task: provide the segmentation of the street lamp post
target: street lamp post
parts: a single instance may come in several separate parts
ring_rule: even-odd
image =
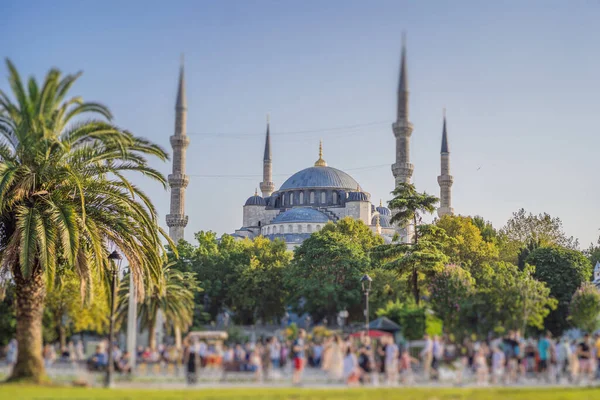
[[[105,387],[112,387],[112,377],[114,368],[113,349],[114,335],[115,301],[117,274],[120,268],[122,257],[115,249],[108,257],[112,275],[111,288],[111,297],[110,314],[109,333],[108,356],[108,362],[106,374]]]
[[[365,307],[365,325],[367,337],[369,336],[369,292],[371,288],[371,286],[372,278],[367,274],[365,274],[361,279],[361,286],[363,291],[365,295],[366,302]]]

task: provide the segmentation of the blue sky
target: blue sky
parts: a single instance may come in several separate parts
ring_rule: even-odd
[[[401,31],[407,31],[411,121],[415,126],[411,145],[416,187],[438,195],[439,153],[443,107],[447,108],[455,212],[466,215],[482,215],[499,227],[519,208],[560,217],[568,234],[578,237],[584,246],[598,238],[600,225],[598,172],[600,140],[600,51],[600,3],[596,1],[364,1],[104,1],[32,1],[4,0],[0,6],[3,22],[0,26],[0,55],[10,57],[23,74],[41,77],[53,65],[67,72],[85,71],[73,92],[111,106],[117,123],[168,148],[174,125],[174,106],[180,53],[185,52],[188,105],[188,169],[191,179],[187,195],[188,239],[199,229],[228,233],[241,226],[242,206],[261,180],[266,113],[271,115],[275,183],[278,188],[291,173],[312,165],[316,159],[319,139],[323,139],[325,158],[330,165],[348,171],[375,200],[388,198],[393,186],[394,139],[390,125],[394,118]],[[138,183],[153,197],[164,221],[170,195],[159,186],[142,180]],[[7,90],[5,65],[0,65],[0,88]],[[161,172],[169,173],[170,165],[156,163]]]

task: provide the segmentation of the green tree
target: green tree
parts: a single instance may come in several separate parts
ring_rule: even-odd
[[[74,269],[86,288],[89,284],[91,271],[105,270],[108,266],[109,246],[116,246],[127,258],[137,277],[156,273],[162,265],[160,230],[155,209],[150,199],[126,177],[145,175],[167,186],[164,177],[156,170],[149,167],[146,157],[151,155],[165,161],[167,155],[161,148],[110,123],[111,113],[101,104],[83,102],[82,97],[66,97],[80,74],[63,76],[57,69],[50,70],[41,85],[32,77],[25,86],[13,63],[7,61],[12,99],[5,92],[0,91],[0,172],[0,255],[3,267],[9,269],[16,286],[16,299],[18,359],[9,379],[42,382],[45,376],[42,360],[42,319],[47,282],[53,282],[58,256]],[[75,118],[87,115],[102,117],[78,122]]]
[[[433,213],[436,209],[435,205],[439,202],[439,198],[428,194],[424,192],[422,193],[417,192],[415,186],[409,183],[400,183],[392,193],[394,197],[389,203],[389,207],[392,213],[391,223],[401,226],[405,226],[412,223],[414,228],[413,244],[418,244],[418,233],[416,229],[421,222],[423,215]]]
[[[570,305],[570,320],[575,326],[585,332],[592,333],[600,326],[600,291],[591,282],[586,282],[576,291],[572,298]]]
[[[391,244],[378,246],[373,251],[373,258],[382,263],[385,268],[396,270],[401,276],[408,275],[408,280],[416,305],[420,300],[420,275],[431,275],[436,267],[441,267],[446,260],[445,256],[442,252],[443,244],[437,240],[441,236],[447,237],[440,230],[436,230],[429,226],[421,227],[422,215],[435,212],[435,205],[440,201],[437,197],[423,193],[417,192],[415,186],[409,183],[400,183],[392,193],[394,197],[389,203],[389,207],[392,211],[391,223],[401,226],[409,226],[412,222],[413,228],[413,243],[401,243],[395,242]],[[419,241],[421,232],[428,234]]]
[[[388,302],[385,307],[380,308],[376,312],[377,317],[386,317],[401,326],[401,332],[405,340],[421,340],[427,332],[427,311],[425,307],[421,307],[410,301],[404,303],[399,300]]]
[[[498,249],[494,243],[484,240],[480,229],[475,225],[474,221],[471,217],[446,215],[436,221],[436,225],[444,230],[448,236],[455,239],[444,247],[444,252],[449,258],[451,262],[458,264],[463,268],[472,273],[476,273],[483,263],[498,259]]]
[[[298,247],[295,251],[293,260],[286,272],[285,279],[286,285],[290,294],[290,300],[298,312],[308,312],[318,321],[326,317],[332,322],[339,311],[346,309],[350,312],[351,318],[360,315],[362,295],[360,284],[360,278],[370,267],[370,258],[363,246],[369,239],[358,240],[355,235],[347,235],[347,226],[354,224],[364,224],[360,221],[355,221],[348,218],[337,229],[338,224],[329,224],[320,231],[313,234]],[[371,230],[357,228],[352,231],[362,231],[365,236],[375,236]],[[373,239],[373,243],[382,243],[382,238]]]
[[[426,279],[432,276],[436,271],[441,270],[448,259],[442,251],[451,239],[445,234],[444,230],[433,225],[419,225],[415,231],[415,236],[419,235],[420,239],[415,243],[393,243],[374,247],[371,253],[372,258],[381,263],[383,268],[389,269],[397,272],[401,278],[406,278],[407,285],[410,289],[414,301],[418,305],[421,298],[421,286]]]
[[[575,291],[585,282],[589,281],[592,273],[592,267],[590,261],[579,251],[553,246],[555,247],[543,247],[535,250],[527,257],[526,263],[536,266],[534,277],[538,280],[546,283],[550,290],[551,296],[558,300],[558,307],[546,318],[545,327],[555,334],[560,334],[569,327],[568,317],[569,311],[569,304]]]
[[[194,312],[194,294],[201,290],[194,272],[183,272],[173,268],[171,264],[167,264],[162,270],[157,280],[148,280],[149,290],[142,302],[138,304],[138,315],[140,322],[139,328],[147,330],[149,335],[149,346],[154,349],[156,345],[156,327],[158,311],[162,311],[167,328],[173,331],[177,330],[184,332],[192,325]],[[122,323],[127,316],[129,301],[129,277],[127,274],[121,281],[119,290],[120,296],[117,319]]]
[[[493,226],[491,222],[487,221],[481,216],[475,216],[471,218],[473,223],[479,230],[482,238],[485,242],[489,243],[498,244],[498,232]]]
[[[518,263],[518,257],[522,250],[529,245],[535,244],[539,247],[544,247],[555,245],[574,250],[578,248],[578,242],[575,238],[567,236],[563,230],[562,222],[558,217],[553,217],[546,213],[542,213],[538,215],[531,213],[527,213],[522,207],[508,220],[506,224],[500,231],[500,249],[503,260]]]
[[[593,266],[595,266],[599,261],[600,263],[600,236],[595,244],[590,242],[590,246],[584,251],[584,253],[588,258]]]
[[[196,293],[194,324],[200,326],[211,320],[215,319],[220,312],[227,311],[233,314],[233,319],[237,322],[245,324],[253,324],[257,318],[267,321],[280,318],[285,311],[286,288],[283,283],[283,274],[291,259],[292,253],[287,250],[284,242],[278,240],[272,241],[259,237],[253,240],[237,240],[226,234],[218,240],[213,232],[200,232],[195,235],[198,244],[196,245],[181,241],[178,245],[179,258],[170,253],[169,258],[174,263],[173,268],[183,271],[194,272],[199,278],[203,293]]]
[[[61,264],[57,269],[54,283],[49,289],[45,301],[45,309],[49,323],[55,331],[61,347],[65,347],[67,337],[73,333],[87,330],[102,334],[108,330],[109,318],[109,295],[105,286],[96,271],[92,271],[91,279],[94,283],[91,287],[91,302],[86,297],[82,297],[81,282],[76,272]],[[50,327],[45,324],[45,328]]]
[[[236,319],[243,323],[254,324],[258,317],[263,322],[278,320],[285,312],[285,301],[287,297],[284,282],[284,273],[292,258],[292,253],[288,251],[284,242],[280,240],[272,241],[262,237],[258,237],[253,240],[246,239],[241,242],[243,252],[248,256],[248,262],[237,266],[236,271],[236,279],[230,288],[231,294],[230,308],[235,313]]]
[[[542,329],[544,320],[552,310],[556,308],[557,301],[550,297],[550,290],[544,283],[534,279],[534,267],[527,266],[523,271],[513,264],[502,262],[495,262],[491,268],[492,273],[477,281],[476,290],[462,300],[460,310],[460,325],[469,333],[475,333],[481,337],[485,337],[489,332],[504,332],[508,330],[523,330],[527,327]]]
[[[394,302],[401,299],[405,299],[407,293],[409,293],[406,277],[401,277],[397,271],[378,267],[369,270],[368,273],[372,280],[372,284],[369,299],[369,304],[370,318],[375,318],[377,310],[384,308],[390,302]]]
[[[429,301],[433,310],[442,321],[446,331],[450,333],[456,334],[460,333],[460,326],[459,316],[463,300],[471,295],[475,289],[475,281],[467,271],[455,265],[446,265],[443,270],[437,273],[432,277],[429,288],[430,296]]]

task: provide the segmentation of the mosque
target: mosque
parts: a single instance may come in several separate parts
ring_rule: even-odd
[[[257,191],[244,202],[242,226],[231,235],[237,238],[253,238],[261,235],[270,239],[283,239],[290,250],[299,245],[314,232],[318,231],[329,222],[335,222],[345,217],[349,217],[362,221],[389,243],[397,232],[403,241],[411,237],[411,227],[401,228],[390,225],[391,211],[380,202],[377,206],[372,203],[370,194],[349,174],[328,165],[323,156],[322,142],[319,147],[319,156],[314,164],[290,176],[277,190],[272,178],[271,136],[268,120],[263,161],[263,180],[259,184],[261,195]],[[170,214],[166,217],[170,236],[176,242],[183,238],[188,219],[185,213],[185,190],[190,180],[185,173],[186,149],[189,143],[186,131],[187,104],[186,100],[183,64],[180,71],[176,105],[175,134],[170,138],[173,149],[173,172],[168,178],[171,189]],[[410,142],[413,126],[409,121],[409,94],[406,61],[406,47],[404,42],[402,47],[398,89],[396,120],[391,127],[396,140],[395,162],[391,167],[395,185],[411,182],[414,166],[410,162]],[[451,203],[451,188],[454,180],[450,173],[450,156],[445,114],[444,114],[441,144],[441,171],[438,181],[440,188],[440,207],[437,215],[453,214]],[[390,185],[390,191],[396,186]]]

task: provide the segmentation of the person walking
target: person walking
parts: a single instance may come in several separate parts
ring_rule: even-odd
[[[428,380],[430,376],[430,372],[433,360],[433,342],[430,337],[427,333],[424,337],[425,344],[421,352],[421,356],[423,367],[424,379]]]
[[[340,337],[337,335],[335,335],[328,348],[327,364],[327,371],[329,379],[335,382],[339,382],[342,380],[344,372],[344,359],[343,348]]]
[[[200,363],[200,357],[198,353],[199,349],[195,338],[191,343],[187,343],[185,347],[184,354],[184,358],[183,362],[186,368],[186,378],[188,385],[193,385],[197,383],[198,379],[198,371]]]
[[[398,383],[398,370],[399,350],[398,345],[394,342],[393,338],[384,338],[385,346],[385,369],[386,381],[389,386],[395,385],[394,386]]]
[[[358,358],[354,352],[352,346],[348,346],[346,351],[346,355],[343,361],[343,374],[345,382],[350,386],[355,386],[360,382],[361,370],[359,366]]]
[[[590,336],[586,333],[582,341],[578,344],[577,354],[579,362],[580,374],[584,377],[591,377],[591,349]]]
[[[303,371],[305,363],[305,356],[306,346],[305,341],[306,333],[304,329],[300,329],[297,337],[292,346],[293,367],[292,384],[295,385],[300,385]]]
[[[538,369],[539,377],[547,381],[549,380],[548,373],[550,353],[550,344],[549,333],[547,333],[539,338],[537,347],[539,360],[539,367]]]

